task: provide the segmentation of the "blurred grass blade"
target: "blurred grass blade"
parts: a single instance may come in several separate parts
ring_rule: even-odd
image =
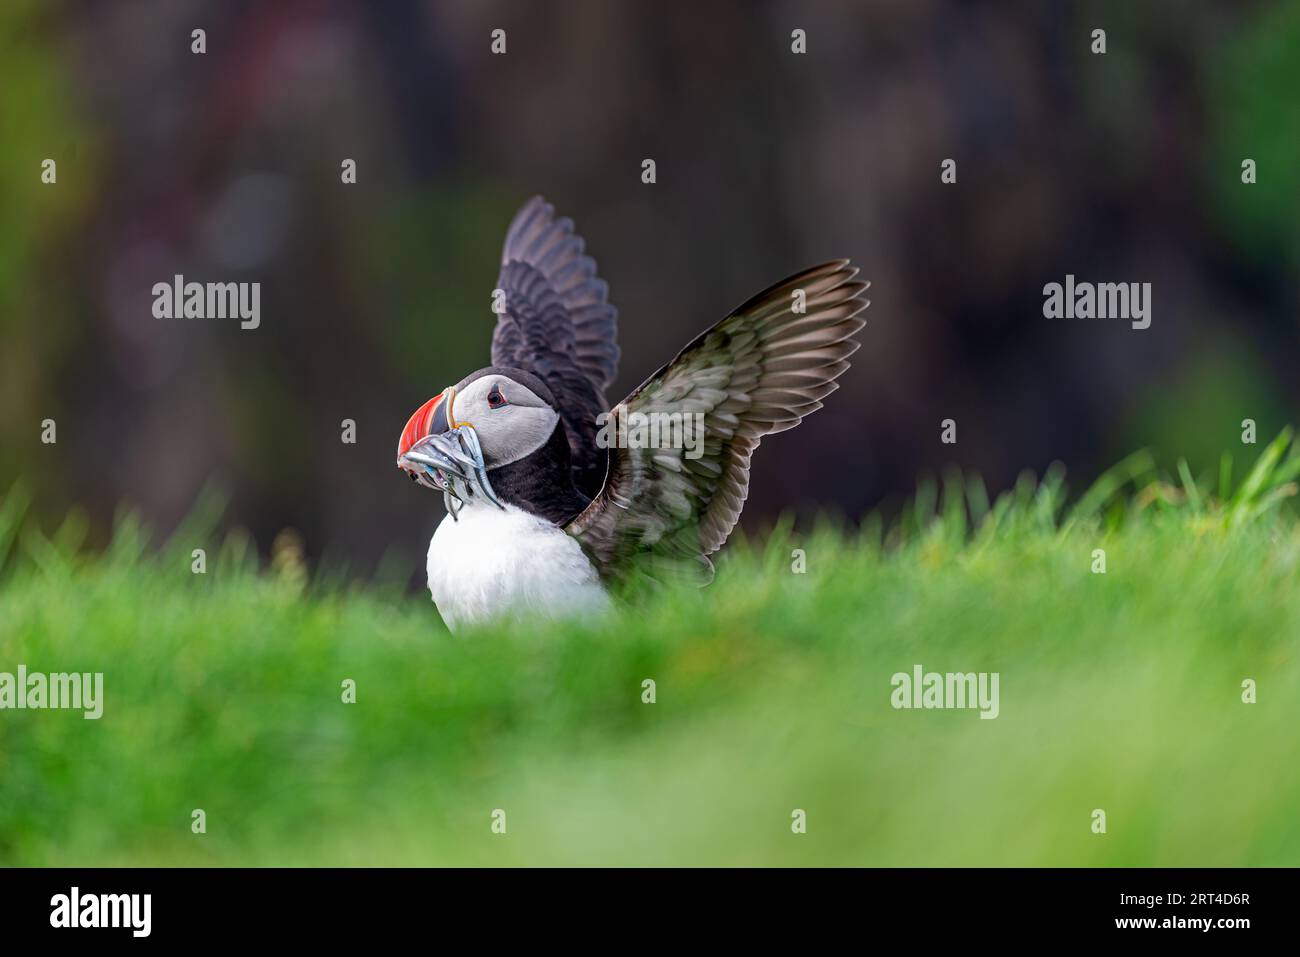
[[[14,483],[0,504],[0,575],[4,572],[8,559],[22,523],[32,500],[31,491],[26,482],[20,479]]]
[[[1154,458],[1149,450],[1144,449],[1133,453],[1100,475],[1074,506],[1062,527],[1062,531],[1066,531],[1082,520],[1096,516],[1120,491],[1143,476],[1152,473],[1155,468]]]
[[[1203,504],[1197,484],[1192,476],[1186,458],[1180,457],[1177,464],[1180,479],[1188,501],[1196,513],[1200,514],[1203,510]]]
[[[1292,439],[1292,430],[1288,427],[1283,430],[1262,452],[1233,496],[1229,508],[1230,520],[1235,523],[1245,520],[1253,513],[1252,506],[1275,485],[1275,471]]]

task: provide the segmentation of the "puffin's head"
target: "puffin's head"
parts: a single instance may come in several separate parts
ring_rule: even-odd
[[[490,367],[477,371],[423,404],[411,415],[399,439],[396,464],[420,484],[444,491],[462,502],[481,494],[496,501],[486,472],[522,460],[547,444],[560,421],[550,389],[537,377],[523,370],[500,367]]]

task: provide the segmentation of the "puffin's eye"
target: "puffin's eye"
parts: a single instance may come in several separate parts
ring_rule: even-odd
[[[494,385],[488,395],[487,400],[490,409],[496,409],[500,408],[508,403],[505,397],[500,390],[499,385]]]

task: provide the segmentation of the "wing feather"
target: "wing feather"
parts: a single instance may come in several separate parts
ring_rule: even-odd
[[[851,338],[865,323],[858,315],[868,304],[864,297],[869,284],[855,279],[857,270],[842,260],[810,268],[761,292],[704,333],[612,410],[608,428],[612,437],[657,417],[661,422],[692,415],[703,426],[702,441],[663,445],[647,448],[612,446],[608,452],[608,471],[601,492],[566,528],[581,542],[606,577],[620,578],[645,561],[657,569],[679,561],[704,571],[712,569],[707,557],[722,545],[736,525],[747,496],[751,456],[763,436],[791,428],[823,405],[859,344]],[[806,310],[793,311],[801,289]]]
[[[555,218],[553,206],[535,196],[519,210],[506,233],[497,287],[505,292],[505,310],[498,316],[492,342],[492,365],[526,370],[542,378],[553,392],[568,434],[575,484],[589,495],[594,495],[605,475],[605,454],[596,445],[596,417],[608,407],[605,392],[615,379],[620,354],[617,342],[617,310],[608,300],[608,285],[598,277],[596,261],[584,253],[585,241],[575,233],[571,218]]]

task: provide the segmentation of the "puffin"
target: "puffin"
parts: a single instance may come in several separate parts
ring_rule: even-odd
[[[538,195],[522,206],[507,229],[492,309],[496,315],[489,364],[428,399],[411,414],[398,439],[397,466],[417,484],[442,493],[446,512],[429,542],[426,567],[429,592],[448,629],[455,632],[501,618],[560,620],[610,609],[612,592],[634,581],[708,583],[714,574],[711,556],[723,545],[739,518],[748,493],[751,456],[764,436],[791,429],[820,407],[851,363],[869,285],[845,259],[805,269],[753,296],[703,332],[618,404],[606,401],[620,362],[616,310],[575,225]],[[656,420],[676,426],[648,430]]]

